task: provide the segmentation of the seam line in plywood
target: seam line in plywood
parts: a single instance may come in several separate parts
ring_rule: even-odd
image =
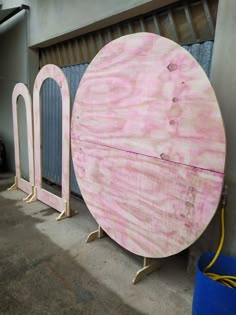
[[[86,140],[80,140],[81,139],[71,137],[71,139],[75,140],[79,140],[80,142],[90,143],[96,145],[100,145],[100,146],[116,150],[125,152],[134,154],[143,156],[152,158],[163,161],[167,162],[184,166],[194,168],[205,171],[207,171],[218,174],[224,175],[224,172],[217,171],[209,169],[183,163],[172,161],[173,160],[164,159],[154,156],[142,153],[135,152],[130,150],[125,150],[118,148],[95,142]]]

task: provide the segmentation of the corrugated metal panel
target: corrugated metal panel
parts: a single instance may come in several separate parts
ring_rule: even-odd
[[[60,90],[55,81],[51,79],[47,79],[44,83],[42,87],[41,97],[42,107],[42,154],[43,176],[45,178],[47,178],[54,183],[61,184],[61,168],[62,164],[61,160],[62,138],[61,136],[62,132],[62,126],[61,122],[62,120],[61,99]]]
[[[59,89],[56,83],[53,80],[49,79],[45,81],[42,90],[42,150],[43,164],[43,177],[60,186],[61,184],[61,152],[62,148],[61,125],[61,98]],[[208,76],[210,75],[210,71],[213,45],[213,41],[206,41],[208,42],[184,46],[185,49],[190,52],[193,56],[201,65]],[[89,64],[82,64],[73,66],[63,67],[62,69],[68,80],[70,87],[72,102],[73,105],[75,95],[80,81],[88,65]],[[80,194],[74,173],[73,166],[72,169],[72,178],[71,182],[72,186],[72,191],[75,193]]]
[[[199,43],[191,45],[183,46],[199,63],[202,67],[206,73],[209,78],[210,76],[211,64],[214,41],[207,41],[201,44]]]
[[[61,180],[62,158],[61,160],[62,144],[62,108],[60,91],[55,81],[51,79],[47,79],[43,84],[41,97],[42,103],[42,155],[43,177],[51,182],[61,186]],[[77,90],[80,81],[88,65],[86,64],[63,67],[62,69],[66,76],[70,87],[71,98],[72,106],[73,106],[75,94]],[[71,163],[71,187],[73,192],[79,194],[80,192],[76,180],[73,168],[73,163]]]
[[[195,0],[193,1],[183,1],[161,9],[156,10],[144,15],[118,23],[106,28],[48,47],[40,49],[40,67],[48,63],[53,63],[61,67],[67,65],[85,63],[90,62],[101,48],[110,41],[124,35],[139,32],[150,32],[164,36],[184,45],[214,40],[214,36],[218,4],[218,0]]]

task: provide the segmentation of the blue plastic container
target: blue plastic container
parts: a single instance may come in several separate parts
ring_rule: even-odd
[[[206,266],[210,263],[215,254],[210,252],[209,252],[202,255],[198,261],[193,301],[192,310],[192,315],[236,315],[236,289],[230,288],[219,283],[215,281],[204,275],[203,271]],[[207,271],[222,275],[236,275],[236,260],[235,258],[223,255],[220,255],[214,265]]]

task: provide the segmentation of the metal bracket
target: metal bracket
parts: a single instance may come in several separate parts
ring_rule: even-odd
[[[145,276],[159,269],[160,269],[161,266],[160,262],[152,258],[150,258],[144,257],[143,268],[140,269],[136,274],[136,275],[133,280],[133,284],[135,284],[142,280]]]
[[[88,243],[97,239],[99,239],[106,236],[106,235],[105,231],[100,227],[102,226],[98,226],[98,230],[96,230],[90,233],[87,238],[86,241],[86,243]]]

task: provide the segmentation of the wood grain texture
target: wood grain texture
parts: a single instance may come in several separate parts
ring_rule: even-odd
[[[34,141],[35,163],[35,185],[37,189],[37,198],[60,212],[64,211],[65,201],[67,202],[69,209],[70,197],[70,95],[67,80],[64,74],[60,68],[50,64],[43,67],[39,72],[35,80],[33,92],[34,116]],[[41,121],[40,98],[40,93],[43,82],[49,78],[54,79],[60,88],[62,100],[62,144],[62,196],[61,198],[42,189],[42,169],[41,146]]]
[[[210,221],[218,204],[222,188],[223,174],[181,165],[124,151],[76,140],[72,142],[73,160],[79,185],[84,199],[94,217],[109,236],[122,246],[134,253],[146,257],[163,257],[172,255],[189,246],[199,237]]]
[[[202,233],[215,213],[220,198],[224,175],[225,153],[225,135],[221,115],[214,92],[205,74],[198,63],[185,50],[175,43],[162,37],[148,33],[138,33],[122,37],[110,43],[101,50],[89,66],[81,82],[76,95],[72,118],[72,129],[71,133],[73,162],[78,183],[85,201],[92,214],[104,231],[120,245],[136,254],[147,257],[166,257],[179,252],[193,243]]]
[[[12,94],[12,102],[13,124],[14,141],[15,159],[15,165],[18,187],[29,195],[32,191],[32,187],[34,186],[34,165],[33,142],[33,137],[32,106],[32,102],[30,94],[26,85],[22,83],[17,83],[14,88]],[[29,182],[21,177],[21,172],[20,149],[19,128],[18,121],[17,102],[20,95],[23,97],[25,105],[26,112],[27,130],[28,150],[29,172]]]
[[[149,33],[139,33],[122,37],[105,46],[98,54],[89,66],[81,81],[75,100],[72,134],[73,139],[78,137],[82,140],[97,143],[124,150],[166,159],[179,163],[220,172],[224,172],[225,154],[225,135],[220,112],[214,92],[203,70],[192,56],[177,44],[165,38]]]

